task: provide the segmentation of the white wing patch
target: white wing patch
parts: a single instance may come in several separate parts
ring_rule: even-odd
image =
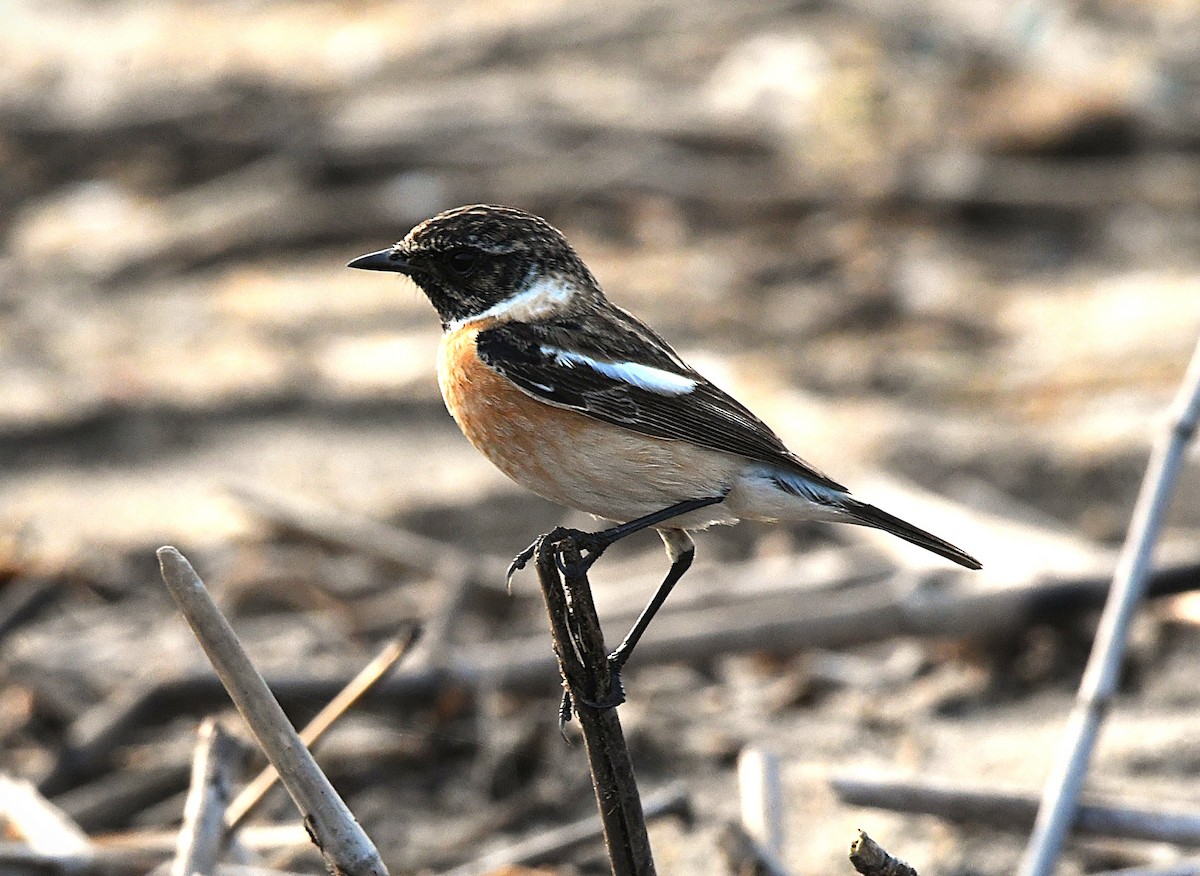
[[[581,365],[605,376],[648,391],[667,396],[680,396],[692,392],[698,383],[695,379],[658,368],[631,362],[609,362],[597,360],[582,354],[549,346],[541,346],[543,355],[552,356],[559,366],[570,368]]]

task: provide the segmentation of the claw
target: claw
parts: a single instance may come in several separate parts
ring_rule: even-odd
[[[566,732],[566,727],[570,723],[573,713],[573,705],[572,696],[568,688],[564,686],[562,699],[560,703],[559,714],[559,725],[560,735],[569,745],[571,742]]]
[[[517,572],[524,569],[533,557],[539,545],[541,539],[539,538],[515,556],[508,567],[506,575],[506,587],[508,595],[512,596],[512,580]]]

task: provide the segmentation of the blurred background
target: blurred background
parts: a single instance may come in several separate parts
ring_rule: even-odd
[[[97,748],[116,706],[204,666],[157,582],[153,548],[178,544],[219,594],[265,667],[352,673],[390,632],[444,604],[446,575],[297,531],[279,505],[390,523],[468,553],[507,557],[554,523],[589,524],[511,486],[462,440],[441,404],[432,368],[439,332],[431,307],[407,280],[345,270],[348,259],[388,245],[434,212],[473,201],[510,204],[543,215],[567,234],[613,300],[655,325],[697,368],[747,402],[802,456],[878,503],[961,544],[984,562],[986,586],[1002,587],[1106,557],[1122,537],[1147,454],[1200,333],[1200,14],[1190,0],[684,2],[103,2],[2,2],[0,8],[0,626],[4,676],[0,762],[35,782],[93,833],[168,827],[177,820],[196,715],[224,707],[218,693],[156,700]],[[625,717],[649,785],[691,778],[701,826],[655,828],[664,873],[722,873],[709,826],[728,814],[732,758],[744,743],[765,740],[783,752],[793,798],[787,856],[848,873],[842,854],[860,825],[927,873],[1004,873],[1021,839],[839,805],[824,787],[821,770],[864,763],[1040,784],[1051,748],[1086,653],[1087,619],[970,641],[885,638],[852,652],[856,667],[910,666],[883,697],[874,671],[832,673],[809,653],[722,657],[639,676],[635,657]],[[382,697],[348,724],[333,770],[397,871],[443,868],[590,805],[581,754],[557,740],[553,676],[537,696],[477,689],[420,701]],[[1138,690],[1137,722],[1111,734],[1097,770],[1122,787],[1135,775],[1157,794],[1193,784],[1200,765],[1189,693]],[[729,592],[741,587],[729,564],[786,564],[858,550],[909,575],[929,568],[913,551],[829,527],[744,527],[703,536],[697,565]],[[533,580],[520,580],[512,601],[482,584],[457,615],[448,653],[545,631]],[[1189,601],[1156,604],[1138,638],[1148,679],[1165,679],[1200,654]],[[601,607],[641,603],[664,562],[652,538],[628,547],[594,575]],[[1169,539],[1183,554],[1200,548],[1200,478],[1193,464],[1179,486]],[[1140,859],[1137,849],[1102,845],[1074,849],[1075,873]],[[112,802],[119,780],[141,789],[123,809]],[[301,717],[323,701],[306,693],[286,703]],[[1033,548],[1028,527],[1055,536]]]

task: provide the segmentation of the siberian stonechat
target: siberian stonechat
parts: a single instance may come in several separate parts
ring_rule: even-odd
[[[513,208],[475,204],[446,211],[418,225],[394,246],[353,260],[348,267],[407,274],[437,309],[444,331],[436,367],[443,400],[466,437],[500,470],[521,485],[557,503],[624,525],[607,531],[615,536],[599,543],[592,556],[626,533],[652,525],[661,536],[672,564],[669,574],[630,634],[609,660],[618,672],[652,616],[695,557],[690,531],[746,519],[770,522],[820,520],[876,527],[970,569],[980,569],[980,562],[952,544],[852,496],[847,489],[791,452],[773,431],[744,406],[690,367],[654,330],[607,300],[595,278],[561,233],[540,217]]]

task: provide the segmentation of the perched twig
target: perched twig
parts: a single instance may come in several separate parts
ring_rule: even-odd
[[[522,865],[532,866],[558,860],[571,851],[596,841],[603,836],[601,823],[596,817],[589,817],[528,838],[517,843],[446,872],[442,876],[482,876],[503,871],[507,867]],[[648,796],[644,803],[644,816],[648,821],[669,816],[690,817],[690,804],[686,793],[682,788],[672,787]]]
[[[612,674],[579,549],[568,530],[556,530],[539,539],[536,552],[536,566],[551,625],[555,651],[564,683],[582,730],[607,849],[614,876],[649,876],[655,872],[638,790],[616,709],[590,706],[613,699]]]
[[[1047,876],[1054,866],[1075,813],[1099,727],[1117,691],[1129,625],[1142,598],[1152,558],[1152,553],[1188,443],[1195,433],[1200,416],[1200,347],[1198,343],[1174,404],[1174,416],[1170,429],[1157,444],[1147,467],[1090,657],[1056,758],[1047,781],[1033,832],[1018,871],[1021,876]]]
[[[388,642],[376,657],[371,660],[350,683],[337,694],[299,733],[300,740],[310,748],[365,694],[381,680],[387,673],[410,649],[419,636],[419,628],[413,626],[405,636]],[[228,832],[236,831],[280,778],[274,766],[267,766],[241,790],[228,808],[225,819]]]
[[[881,808],[908,813],[930,814],[957,823],[977,823],[1012,831],[1025,831],[1033,824],[1039,799],[1035,793],[1012,790],[982,790],[946,782],[923,779],[864,776],[838,776],[829,780],[834,792],[843,803]],[[1200,845],[1200,811],[1168,810],[1140,802],[1090,797],[1078,806],[1072,829],[1080,833],[1188,845]]]
[[[851,845],[849,859],[857,871],[864,876],[917,876],[917,871],[905,862],[893,856],[867,835],[865,831],[859,830],[859,836]]]
[[[224,817],[232,792],[236,763],[243,750],[234,737],[228,734],[215,719],[210,717],[201,724],[198,733],[198,742],[193,760],[191,785],[185,806],[176,855],[170,871],[172,876],[210,876],[222,856],[225,846]]]
[[[277,768],[284,785],[302,813],[310,833],[329,866],[348,876],[384,876],[387,871],[376,849],[303,744],[264,681],[243,650],[234,633],[187,560],[171,546],[158,549],[162,577],[233,700],[273,765]]]

